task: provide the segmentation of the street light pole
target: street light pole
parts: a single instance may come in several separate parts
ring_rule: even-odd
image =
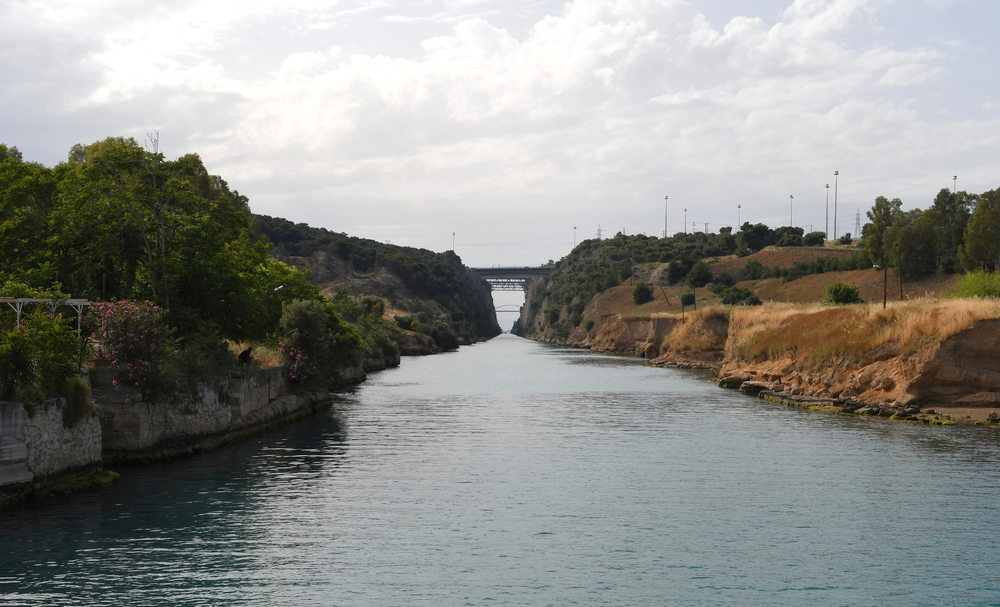
[[[829,185],[827,182],[826,187],[826,218],[825,239],[829,241]]]
[[[738,221],[736,229],[736,231],[740,231],[742,223],[741,222],[741,205],[738,204]]]
[[[687,234],[686,223],[687,210],[685,207],[684,212],[684,233]]]
[[[452,252],[455,252],[455,232],[453,232],[453,243]]]
[[[793,224],[793,211],[792,206],[794,196],[790,194],[790,222],[789,227],[794,227]]]
[[[664,229],[663,236],[665,240],[667,238],[668,230],[667,218],[668,216],[668,196],[664,196],[665,204],[664,225]]]
[[[573,227],[574,233],[574,250],[576,246],[576,233],[577,227],[575,226]]]
[[[839,171],[835,171],[834,173],[835,177],[835,200],[834,223],[834,239],[837,239],[838,235],[837,212],[838,195],[838,191]]]

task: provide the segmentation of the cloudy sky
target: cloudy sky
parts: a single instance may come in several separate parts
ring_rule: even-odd
[[[25,157],[51,166],[65,159],[70,146],[120,134],[142,140],[146,132],[159,129],[161,148],[170,158],[197,151],[210,169],[250,198],[254,211],[360,236],[441,251],[454,247],[469,265],[536,264],[564,256],[576,240],[625,231],[662,234],[666,195],[670,233],[692,227],[716,231],[741,219],[777,226],[791,222],[808,230],[824,230],[827,185],[837,180],[839,232],[854,231],[856,211],[866,212],[877,195],[901,198],[907,208],[924,207],[958,174],[958,188],[978,192],[1000,187],[1000,80],[999,3],[994,0],[578,0],[263,1],[107,0],[0,1],[0,141],[20,147]]]

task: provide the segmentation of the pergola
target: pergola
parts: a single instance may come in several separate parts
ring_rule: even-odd
[[[81,317],[84,308],[90,306],[91,302],[86,299],[59,299],[53,298],[49,299],[37,298],[18,298],[0,297],[0,303],[6,303],[15,311],[17,327],[20,327],[20,320],[21,314],[24,304],[29,303],[44,304],[49,308],[51,316],[54,318],[57,308],[64,305],[70,306],[76,311],[78,319],[78,333],[81,328]]]

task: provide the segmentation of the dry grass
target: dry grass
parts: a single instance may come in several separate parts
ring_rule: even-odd
[[[729,316],[729,309],[722,307],[705,307],[686,315],[686,322],[678,324],[672,333],[664,339],[661,350],[665,351],[669,349],[676,352],[698,351],[710,351],[723,350],[727,341]]]
[[[255,342],[243,342],[242,344],[237,342],[228,342],[229,351],[238,357],[240,353],[248,347],[252,347],[252,359],[262,368],[279,366],[287,362],[284,356],[277,349]]]
[[[903,358],[919,353],[929,355],[946,339],[970,327],[978,320],[1000,317],[1000,302],[993,300],[944,300],[931,297],[891,303],[884,311],[881,305],[830,306],[791,304],[775,304],[755,308],[737,309],[732,312],[733,331],[737,336],[729,353],[739,359],[750,360],[779,357],[785,354],[796,354],[799,360],[810,361],[819,366],[843,355],[858,359],[888,344]]]

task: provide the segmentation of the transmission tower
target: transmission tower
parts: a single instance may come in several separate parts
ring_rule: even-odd
[[[856,212],[854,238],[860,238],[861,230],[861,223],[860,208]]]
[[[600,224],[599,224],[597,232],[597,239],[600,240],[601,240],[602,237]]]

